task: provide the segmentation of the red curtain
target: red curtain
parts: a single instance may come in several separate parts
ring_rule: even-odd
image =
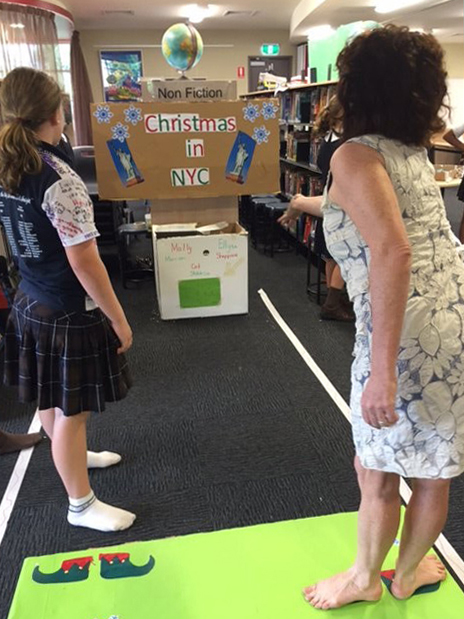
[[[76,145],[93,145],[93,140],[91,126],[90,105],[93,101],[93,97],[89,78],[85,62],[80,43],[80,35],[78,31],[74,31],[71,40],[71,76],[73,92],[73,106],[74,110],[73,119]]]

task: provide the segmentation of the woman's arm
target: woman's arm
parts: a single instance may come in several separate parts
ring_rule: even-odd
[[[373,327],[370,379],[364,391],[362,402],[363,415],[366,422],[375,427],[380,427],[379,421],[395,424],[398,419],[395,408],[397,386],[396,367],[400,340],[408,295],[411,261],[411,249],[394,190],[381,156],[372,149],[360,144],[349,143],[341,146],[332,159],[333,184],[330,190],[331,199],[347,212],[368,245],[370,252],[370,265],[369,274]]]
[[[132,344],[132,332],[121,306],[115,294],[105,267],[99,255],[95,239],[69,247],[65,247],[66,254],[71,267],[77,278],[87,293],[109,319],[121,343],[118,353],[122,353],[129,349]]]
[[[444,134],[443,139],[449,143],[451,145],[462,152],[464,152],[464,142],[463,142],[457,137],[452,129],[450,129]]]
[[[297,220],[303,212],[318,217],[322,217],[322,211],[321,209],[323,196],[306,197],[300,194],[298,194],[293,197],[285,214],[278,220],[280,224],[285,224],[291,221]]]

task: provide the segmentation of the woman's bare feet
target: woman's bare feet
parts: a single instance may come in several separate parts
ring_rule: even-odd
[[[411,597],[418,588],[422,586],[435,584],[445,580],[446,576],[446,568],[437,557],[431,555],[424,557],[413,575],[407,577],[395,575],[391,588],[391,593],[398,599],[402,600]]]
[[[377,582],[371,583],[362,583],[359,577],[355,573],[353,567],[350,570],[336,575],[326,580],[320,582],[303,590],[303,594],[306,600],[315,608],[323,610],[336,609],[354,602],[363,601],[376,602],[382,597],[382,588],[380,574]]]

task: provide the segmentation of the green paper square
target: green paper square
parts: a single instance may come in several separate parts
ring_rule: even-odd
[[[180,307],[183,309],[188,309],[219,306],[221,303],[221,285],[220,278],[203,278],[201,279],[182,280],[178,282],[179,290]]]

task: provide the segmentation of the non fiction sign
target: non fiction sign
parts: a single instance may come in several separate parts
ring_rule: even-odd
[[[277,99],[247,101],[195,103],[170,103],[96,104],[91,107],[99,194],[102,199],[152,199],[199,198],[275,192],[279,190],[279,107]]]
[[[193,102],[221,100],[237,100],[237,83],[234,81],[222,81],[184,80],[162,81],[146,79],[142,83],[143,101],[149,101],[154,100],[162,102],[195,101]]]

